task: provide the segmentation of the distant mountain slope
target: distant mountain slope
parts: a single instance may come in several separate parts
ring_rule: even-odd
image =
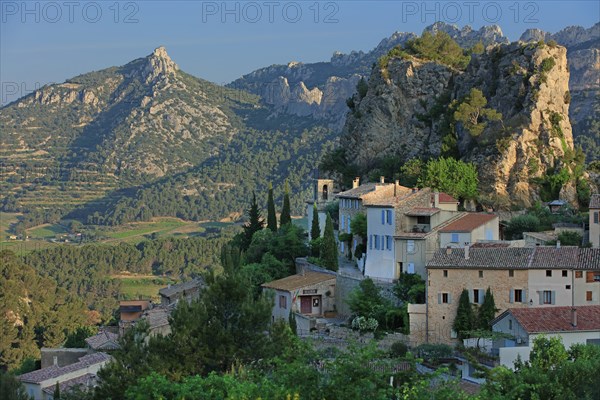
[[[182,72],[169,57],[164,48],[158,48],[151,55],[131,62],[122,67],[115,67],[78,76],[62,84],[46,86],[0,110],[0,144],[1,152],[3,191],[15,195],[23,206],[36,205],[73,205],[100,197],[114,189],[152,181],[163,176],[183,171],[217,155],[244,126],[238,111],[256,108],[259,99],[254,95],[218,86]],[[39,193],[47,193],[41,203]]]

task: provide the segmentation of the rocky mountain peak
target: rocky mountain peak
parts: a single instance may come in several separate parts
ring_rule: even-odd
[[[440,31],[448,34],[463,48],[471,47],[480,41],[486,46],[496,43],[509,43],[509,40],[504,35],[500,27],[497,25],[482,26],[479,30],[474,30],[471,26],[467,25],[460,29],[457,25],[441,22],[437,22],[432,25],[425,28],[423,32],[429,32],[434,34]]]
[[[146,64],[143,73],[147,84],[153,81],[160,76],[166,76],[179,70],[178,66],[169,56],[164,46],[160,46],[154,50],[152,54],[146,57]]]

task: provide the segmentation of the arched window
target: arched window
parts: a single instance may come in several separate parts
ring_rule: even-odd
[[[322,190],[322,200],[328,200],[328,185],[323,185]]]

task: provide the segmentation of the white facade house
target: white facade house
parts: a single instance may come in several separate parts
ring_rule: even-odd
[[[61,367],[54,365],[18,376],[18,378],[23,384],[28,395],[35,400],[49,400],[53,399],[53,394],[56,384],[58,383],[64,394],[65,388],[77,385],[82,385],[85,387],[95,384],[95,378],[98,371],[107,363],[111,360],[111,356],[105,353],[98,352],[81,357],[78,362]]]
[[[501,364],[512,369],[518,357],[523,361],[528,361],[535,340],[540,334],[549,337],[560,337],[564,346],[568,349],[573,344],[600,344],[600,306],[565,306],[561,307],[536,307],[509,309],[500,314],[492,323],[492,330],[512,336],[510,340],[502,340],[494,347],[499,355]]]
[[[368,238],[367,255],[365,265],[365,275],[376,278],[387,280],[392,280],[397,278],[395,268],[395,245],[394,241],[395,229],[395,211],[393,206],[369,206],[367,209],[367,222]]]
[[[495,241],[499,240],[499,220],[498,216],[494,214],[476,213],[468,213],[461,218],[443,228],[439,232],[440,247],[445,248],[449,246],[454,247],[463,247],[482,240],[489,241]]]
[[[600,247],[600,194],[592,194],[589,205],[589,240],[592,246],[592,247],[596,248]]]

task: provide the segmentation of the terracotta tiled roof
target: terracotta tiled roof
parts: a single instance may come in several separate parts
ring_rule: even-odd
[[[59,382],[59,386],[61,394],[63,394],[74,388],[79,386],[85,388],[89,388],[95,386],[98,377],[94,374],[89,373],[66,381]],[[44,387],[42,391],[50,395],[53,395],[56,387],[55,384]]]
[[[109,350],[113,350],[119,348],[118,341],[118,335],[114,333],[107,331],[102,331],[95,335],[87,338],[85,341],[89,347],[95,350],[101,350],[99,349]]]
[[[439,208],[431,207],[415,207],[410,210],[411,211],[405,212],[405,215],[410,216],[431,216],[436,214],[441,211],[440,210]]]
[[[510,313],[528,333],[560,332],[579,331],[600,331],[600,305],[592,305],[590,306],[579,306],[575,307],[577,314],[577,326],[572,326],[572,307],[568,306],[564,307],[537,307],[512,309],[508,309],[505,313]],[[500,320],[500,316],[495,320]]]
[[[158,291],[161,296],[170,297],[177,293],[196,288],[199,288],[205,286],[204,280],[200,278],[196,278],[186,282],[169,286],[170,287],[163,288]]]
[[[335,275],[331,274],[308,271],[303,274],[292,275],[288,277],[263,284],[262,287],[286,291],[289,291],[331,280],[335,280],[336,279]]]
[[[600,194],[593,194],[590,199],[589,208],[592,209],[600,209]]]
[[[22,382],[33,383],[39,383],[51,379],[57,378],[64,375],[73,373],[73,372],[84,369],[95,364],[96,364],[108,361],[112,358],[108,354],[99,352],[81,357],[78,362],[63,367],[53,366],[55,365],[46,368],[34,371],[18,376],[18,377]]]
[[[449,232],[470,232],[477,228],[494,219],[499,217],[494,214],[474,213],[468,213],[463,217],[448,225],[444,228],[440,230],[440,233]]]
[[[477,242],[472,244],[471,247],[472,249],[481,248],[507,248],[511,246],[511,244],[507,242],[497,241],[493,242]]]
[[[340,197],[349,198],[359,199],[363,196],[371,192],[375,191],[377,185],[383,185],[380,183],[366,183],[357,187],[337,194],[336,197]],[[382,184],[385,185],[392,185],[390,184]]]
[[[465,253],[463,248],[439,249],[434,255],[427,265],[427,268],[475,268],[524,269],[528,268],[535,249],[533,248],[512,248],[471,248],[469,251],[469,258],[465,260]]]
[[[456,203],[459,201],[450,195],[443,192],[440,192],[439,195],[439,202],[442,203]]]
[[[565,246],[558,248],[554,246],[541,246],[524,248],[518,247],[486,247],[472,246],[469,251],[469,259],[465,259],[465,251],[461,248],[439,249],[428,263],[426,268],[473,268],[522,269],[581,269],[588,270],[593,269],[600,270],[600,248],[580,248],[572,246]]]
[[[593,269],[600,270],[600,248],[579,248],[578,266],[577,264],[578,269]]]
[[[559,248],[551,246],[539,246],[535,248],[535,250],[530,267],[531,268],[573,268],[578,266],[579,247],[565,246]]]

